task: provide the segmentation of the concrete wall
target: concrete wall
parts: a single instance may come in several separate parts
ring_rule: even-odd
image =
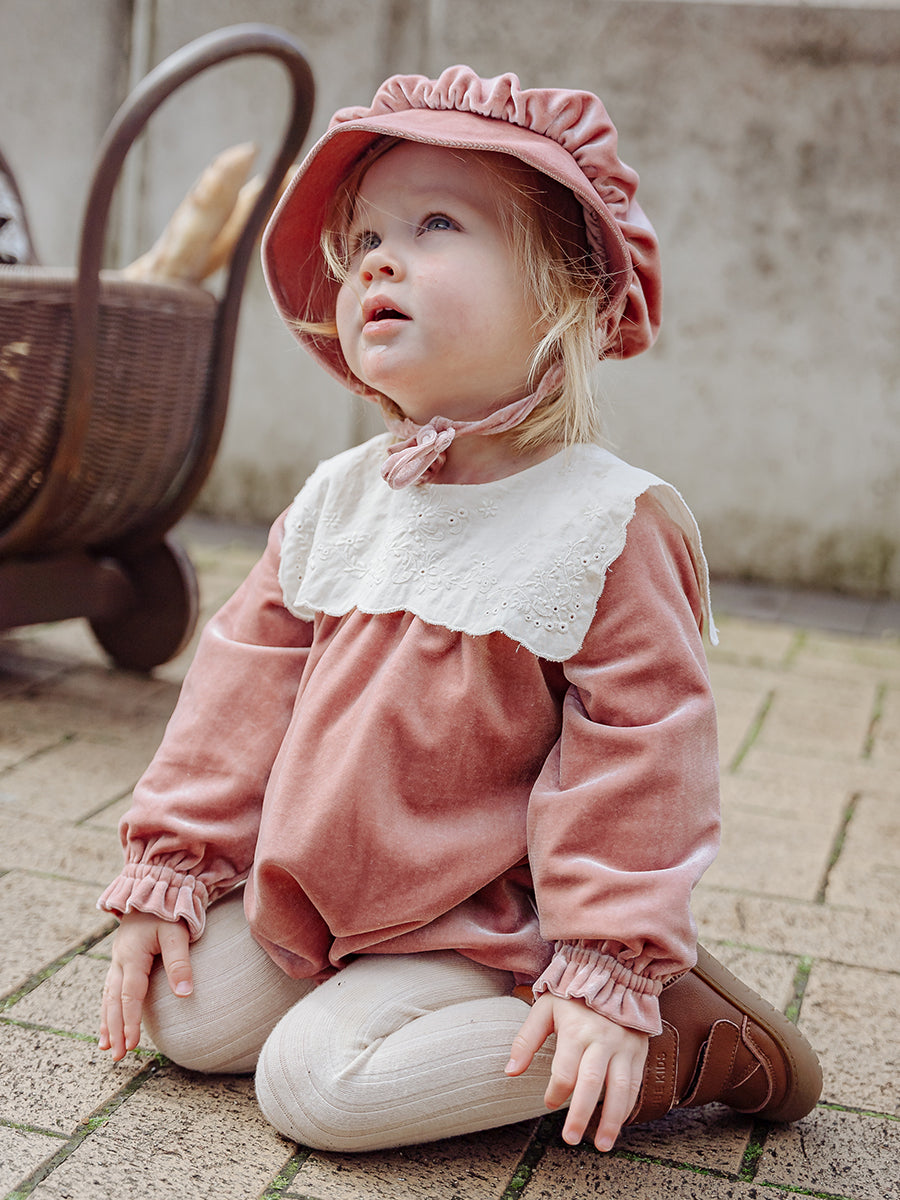
[[[666,318],[658,347],[634,362],[605,366],[600,377],[617,452],[675,481],[698,514],[714,572],[900,595],[900,304],[897,199],[900,176],[900,9],[896,0],[836,5],[690,3],[671,0],[221,0],[0,0],[0,96],[5,116],[0,141],[19,174],[43,260],[70,262],[93,146],[127,83],[192,36],[243,19],[275,23],[299,35],[309,50],[319,89],[314,134],[338,105],[366,102],[381,79],[393,71],[433,71],[464,61],[486,75],[515,70],[526,84],[586,87],[602,95],[619,127],[622,156],[642,173],[641,198],[663,241]],[[207,509],[243,519],[270,519],[318,461],[376,428],[371,415],[311,366],[274,319],[257,270],[247,290],[230,418],[223,449],[202,501]],[[201,166],[224,146],[252,136],[267,150],[283,104],[275,66],[223,68],[175,99],[160,115],[124,189],[117,253],[126,259],[148,244]]]

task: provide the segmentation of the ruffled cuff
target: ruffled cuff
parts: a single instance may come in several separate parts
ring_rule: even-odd
[[[120,916],[135,911],[145,912],[173,922],[183,918],[187,924],[193,941],[201,935],[205,926],[205,915],[209,900],[206,886],[196,877],[165,866],[156,866],[136,862],[126,864],[122,872],[107,888],[97,902],[98,908]]]
[[[556,942],[552,961],[533,986],[535,997],[547,991],[561,998],[581,998],[590,1008],[620,1025],[651,1035],[659,1034],[662,1029],[658,999],[663,987],[662,982],[637,973],[613,957],[601,951],[563,942]]]

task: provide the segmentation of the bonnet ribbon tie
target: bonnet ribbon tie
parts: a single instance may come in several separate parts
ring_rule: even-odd
[[[563,380],[563,367],[559,362],[548,369],[534,392],[497,410],[486,417],[476,421],[453,421],[438,415],[422,426],[408,419],[385,418],[388,428],[404,439],[388,448],[388,455],[381,469],[382,478],[394,489],[401,489],[426,478],[433,478],[440,470],[446,458],[446,452],[457,436],[500,434],[518,426]]]

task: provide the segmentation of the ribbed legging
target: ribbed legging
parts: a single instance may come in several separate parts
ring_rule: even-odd
[[[512,994],[512,975],[474,963],[454,951],[361,956],[320,986],[288,978],[253,940],[244,915],[241,893],[233,893],[210,908],[205,932],[191,948],[195,992],[187,999],[172,996],[160,965],[153,970],[146,1008],[146,1026],[158,1048],[180,1066],[205,1073],[249,1073],[256,1070],[256,1096],[266,1118],[284,1135],[315,1149],[365,1151],[422,1142],[520,1121],[546,1113],[543,1097],[549,1078],[553,1041],[547,1043],[524,1076],[509,1078],[503,1073],[513,1039],[529,1009]]]

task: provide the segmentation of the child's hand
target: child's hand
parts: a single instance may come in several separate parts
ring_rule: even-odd
[[[551,1033],[556,1032],[556,1045],[551,1068],[551,1077],[544,1099],[548,1108],[555,1108],[572,1096],[562,1136],[572,1145],[579,1143],[601,1097],[604,1105],[594,1141],[598,1150],[607,1151],[611,1149],[636,1100],[641,1084],[649,1040],[648,1035],[620,1026],[592,1010],[581,1000],[559,998],[545,992],[538,998],[513,1042],[507,1075],[519,1075],[528,1068],[536,1052]]]
[[[99,1045],[101,1050],[112,1049],[114,1061],[119,1061],[139,1044],[143,1004],[148,990],[149,976],[157,954],[161,955],[170,987],[175,995],[188,996],[194,987],[189,956],[189,931],[182,919],[175,922],[164,920],[150,914],[135,912],[123,916],[113,944],[112,964],[108,972],[103,993]]]

